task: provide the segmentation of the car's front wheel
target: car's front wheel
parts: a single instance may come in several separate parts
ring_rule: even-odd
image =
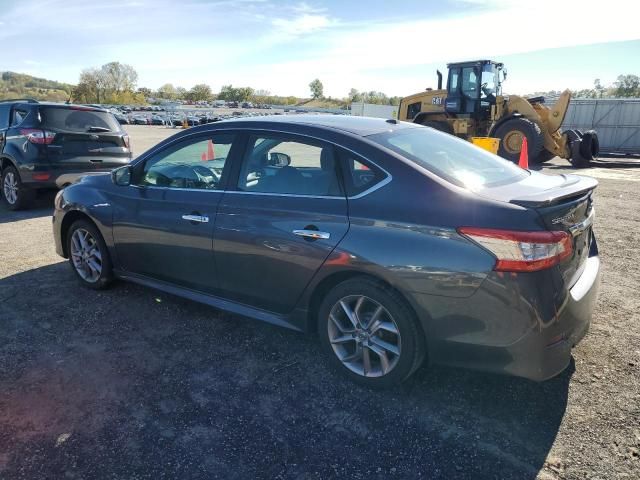
[[[361,384],[373,387],[387,387],[406,380],[421,364],[425,354],[425,343],[423,334],[411,309],[399,295],[381,283],[366,277],[359,277],[342,282],[332,289],[324,299],[319,309],[318,318],[318,332],[325,351],[337,369]]]
[[[93,289],[101,289],[107,287],[111,282],[113,277],[110,257],[105,243],[100,233],[94,225],[85,220],[78,220],[72,224],[67,235],[67,250],[69,257],[69,261],[74,272],[82,284]]]

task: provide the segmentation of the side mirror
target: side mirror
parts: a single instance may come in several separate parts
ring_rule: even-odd
[[[120,186],[126,186],[130,185],[131,179],[131,167],[128,165],[114,169],[111,173],[111,177],[114,184]]]
[[[277,152],[270,152],[269,158],[268,165],[276,167],[284,167],[289,166],[291,162],[291,158],[288,154]]]

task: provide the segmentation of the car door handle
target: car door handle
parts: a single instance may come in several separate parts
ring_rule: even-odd
[[[209,221],[209,217],[205,215],[185,214],[183,216],[182,214],[182,219],[188,221],[198,223],[208,223]]]
[[[331,233],[314,230],[301,229],[303,230],[293,230],[294,234],[305,238],[317,240],[318,239],[329,239]]]

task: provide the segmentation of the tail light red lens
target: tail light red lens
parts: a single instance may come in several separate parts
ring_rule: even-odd
[[[48,173],[35,173],[32,175],[32,179],[35,181],[47,181],[50,179],[51,175]]]
[[[497,260],[493,270],[511,272],[528,272],[541,270],[552,267],[572,255],[573,250],[572,239],[568,232],[558,231],[541,232],[517,231],[477,228],[470,227],[460,227],[458,232],[477,243],[493,254]]]
[[[47,131],[39,129],[21,129],[20,134],[26,137],[29,142],[35,144],[42,144],[46,145],[51,144],[54,140],[55,136],[54,132]]]

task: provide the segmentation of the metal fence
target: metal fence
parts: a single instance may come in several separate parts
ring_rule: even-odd
[[[630,99],[572,99],[561,129],[578,129],[584,131],[593,129],[597,132],[600,144],[600,152],[606,154],[640,154],[640,99],[634,98]]]
[[[353,102],[351,105],[351,115],[356,116],[364,116],[382,118],[388,119],[397,117],[397,106],[370,104],[358,102]]]

